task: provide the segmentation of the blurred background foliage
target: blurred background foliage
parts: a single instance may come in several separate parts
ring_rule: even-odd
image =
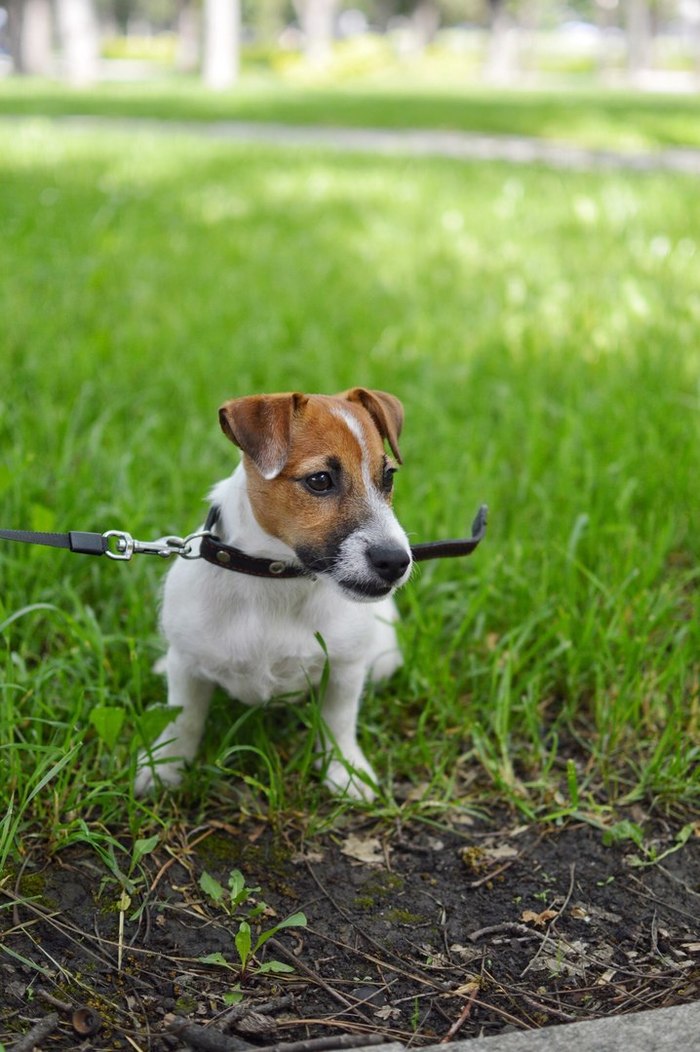
[[[0,7],[0,71],[5,74],[30,74],[60,78],[86,86],[100,79],[133,79],[175,73],[201,74],[208,87],[221,90],[234,85],[242,69],[311,78],[422,75],[442,82],[472,80],[495,84],[528,84],[561,75],[613,85],[623,83],[645,88],[695,89],[700,75],[700,0],[353,0],[349,4],[338,0],[2,0]]]

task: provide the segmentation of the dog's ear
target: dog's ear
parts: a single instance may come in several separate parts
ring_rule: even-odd
[[[292,420],[308,401],[307,396],[299,393],[286,394],[249,396],[227,401],[219,410],[219,418],[222,429],[229,439],[250,457],[264,478],[268,480],[274,479],[283,470],[288,458],[291,441]]]
[[[382,438],[387,440],[394,456],[400,464],[402,460],[398,445],[398,439],[403,426],[404,414],[402,403],[393,395],[385,392],[357,387],[343,393],[340,397],[352,402],[358,402],[365,408],[372,418]]]

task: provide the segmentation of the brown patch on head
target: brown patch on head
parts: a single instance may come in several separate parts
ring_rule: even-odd
[[[251,458],[265,478],[271,478],[279,474],[286,464],[290,446],[294,416],[302,410],[308,397],[299,393],[266,396],[250,396],[228,401],[219,409],[219,419],[223,432]]]
[[[399,460],[397,441],[403,417],[400,401],[389,395],[358,388],[337,396],[291,394],[252,396],[227,402],[219,411],[223,431],[243,450],[249,496],[256,519],[266,531],[296,550],[329,550],[368,518],[378,499],[390,505],[390,488],[383,485],[386,479],[385,437]],[[319,475],[328,476],[333,484],[327,491],[311,491],[307,480]]]
[[[351,402],[359,403],[367,410],[382,438],[387,440],[394,456],[400,465],[402,460],[398,446],[398,438],[402,430],[404,417],[403,407],[398,398],[386,392],[359,387],[347,391],[340,396]]]

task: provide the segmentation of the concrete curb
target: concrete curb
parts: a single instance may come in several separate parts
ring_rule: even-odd
[[[446,1045],[423,1046],[420,1052],[473,1052],[698,1052],[700,1048],[700,1001],[690,1004],[583,1022],[558,1025],[537,1030],[515,1031],[495,1036],[462,1040],[458,1039]],[[359,1048],[353,1052],[402,1052],[403,1046],[397,1043]]]

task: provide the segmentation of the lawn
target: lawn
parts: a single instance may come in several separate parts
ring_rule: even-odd
[[[235,90],[219,94],[206,91],[196,79],[168,78],[147,83],[108,83],[83,91],[40,80],[19,78],[0,80],[0,114],[61,116],[71,114],[116,117],[152,117],[167,120],[238,120],[333,126],[439,129],[489,134],[535,136],[592,148],[630,150],[687,146],[700,147],[700,97],[575,87],[558,87],[554,90],[493,90],[445,78],[445,84],[434,79],[426,85],[411,70],[389,76],[312,84],[297,79],[247,74]]]
[[[215,410],[226,397],[262,390],[338,390],[358,383],[394,391],[407,408],[395,507],[414,541],[461,535],[482,500],[492,510],[488,536],[471,560],[425,564],[400,596],[405,667],[392,683],[369,694],[362,712],[362,739],[386,789],[375,815],[424,814],[508,803],[542,819],[573,813],[601,820],[631,802],[677,807],[698,803],[698,561],[700,226],[695,179],[669,175],[565,174],[536,169],[286,151],[121,132],[73,132],[36,120],[0,126],[1,222],[3,232],[1,525],[6,528],[128,530],[139,538],[188,533],[202,520],[209,485],[233,469],[236,453],[219,432]],[[334,811],[316,784],[310,744],[315,705],[284,713],[243,710],[218,697],[200,763],[174,800],[134,801],[130,788],[136,750],[163,725],[163,684],[151,666],[158,655],[157,596],[166,566],[146,557],[127,564],[5,544],[0,548],[2,653],[0,859],[86,840],[105,853],[117,834],[147,835],[203,813],[209,800],[272,815],[302,809],[319,825]]]

